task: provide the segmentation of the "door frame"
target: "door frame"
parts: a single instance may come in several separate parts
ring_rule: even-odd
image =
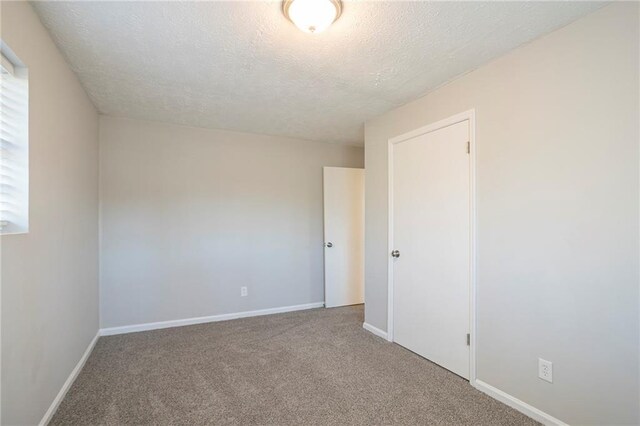
[[[393,300],[394,291],[393,274],[393,258],[390,251],[396,250],[393,246],[394,240],[393,226],[394,222],[393,205],[393,149],[394,145],[421,135],[433,132],[446,127],[465,121],[469,121],[470,203],[470,269],[469,274],[470,296],[469,306],[470,310],[470,338],[469,381],[471,385],[475,386],[476,378],[476,346],[477,342],[476,323],[476,218],[476,147],[475,124],[475,108],[466,111],[389,139],[388,144],[388,273],[387,341],[393,342],[394,333],[393,324],[394,315]]]

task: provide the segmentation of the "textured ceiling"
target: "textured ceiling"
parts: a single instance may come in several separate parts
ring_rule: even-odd
[[[451,79],[598,8],[602,3],[576,2],[432,2],[356,1],[344,3],[343,14],[328,30],[318,35],[304,34],[283,17],[280,2],[34,2],[34,7],[84,85],[97,108],[105,114],[207,127],[361,145],[363,141],[363,124],[366,120],[415,99]]]

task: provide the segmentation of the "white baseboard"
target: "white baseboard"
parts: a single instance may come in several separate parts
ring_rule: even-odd
[[[363,328],[368,331],[379,337],[384,338],[382,339],[388,340],[388,336],[387,332],[384,331],[365,322],[363,324]]]
[[[92,340],[81,358],[72,371],[43,417],[39,424],[41,426],[47,425],[55,413],[66,394],[73,384],[83,367],[95,346],[100,335],[99,331]]]
[[[473,385],[474,387],[495,399],[515,409],[533,419],[545,425],[562,426],[568,426],[567,424],[556,418],[520,400],[484,382],[476,379]]]
[[[282,307],[259,310],[209,316],[166,321],[116,327],[104,328],[100,330],[100,335],[105,336],[152,330],[176,327],[198,324],[236,319],[250,317],[290,312],[324,307],[324,302],[318,302],[306,304]]]

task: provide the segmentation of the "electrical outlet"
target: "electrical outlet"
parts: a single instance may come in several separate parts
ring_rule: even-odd
[[[241,286],[240,293],[241,297],[246,297],[248,294],[248,288],[243,286],[242,288]]]
[[[553,384],[553,366],[552,362],[539,358],[538,363],[538,372],[539,378]]]

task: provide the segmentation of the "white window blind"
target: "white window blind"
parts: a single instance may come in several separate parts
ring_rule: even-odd
[[[17,64],[17,60],[10,60],[3,52],[1,60],[0,109],[0,233],[7,234],[28,232],[28,156],[28,85],[27,70]]]

